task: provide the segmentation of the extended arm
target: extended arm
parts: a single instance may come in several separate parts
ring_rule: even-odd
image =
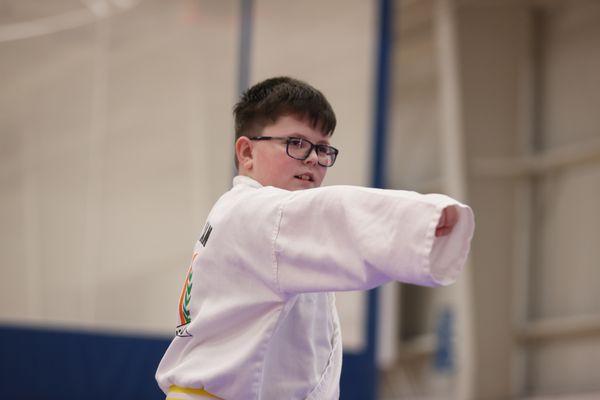
[[[313,190],[294,192],[283,204],[274,247],[278,284],[281,291],[289,293],[325,291],[360,290],[371,288],[391,280],[430,286],[449,284],[454,281],[462,268],[468,254],[474,227],[473,214],[469,208],[446,196],[440,195],[422,195],[412,192],[372,189],[344,186],[332,186]]]

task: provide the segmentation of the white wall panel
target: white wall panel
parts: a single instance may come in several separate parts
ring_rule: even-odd
[[[598,369],[600,362],[600,340],[596,338],[582,338],[575,341],[541,343],[533,347],[530,352],[529,377],[529,391],[534,393],[547,394],[572,394],[568,398],[576,398],[573,394],[596,392],[597,399],[598,381],[599,376]]]
[[[538,179],[536,217],[539,226],[535,252],[537,257],[531,287],[531,317],[536,320],[565,318],[564,327],[570,327],[569,321],[578,317],[597,317],[600,313],[597,284],[600,280],[598,261],[600,254],[600,238],[596,228],[600,222],[597,207],[600,196],[600,168],[597,156],[585,163],[569,165],[546,173]],[[540,110],[541,116],[538,142],[541,148],[550,150],[571,145],[585,146],[600,137],[600,115],[597,111],[597,105],[600,101],[600,82],[596,77],[600,64],[600,3],[593,1],[568,2],[564,1],[547,8],[541,16],[539,69],[540,75]],[[530,390],[534,393],[563,393],[598,390],[600,358],[598,339],[588,332],[589,337],[572,335],[533,347],[530,353]]]
[[[550,148],[562,145],[577,143],[587,139],[600,138],[600,114],[597,107],[600,102],[600,79],[595,79],[600,69],[600,3],[593,0],[581,0],[579,1],[563,2],[545,12],[544,17],[541,78],[543,83],[543,96],[542,100],[543,114],[542,128],[544,132],[544,146]]]
[[[231,109],[236,97],[236,73],[239,15],[238,2],[146,0],[99,20],[78,1],[53,2],[54,7],[36,7],[30,2],[9,2],[4,8],[0,40],[16,30],[31,32],[31,38],[0,41],[0,83],[4,89],[0,94],[1,191],[2,245],[6,250],[0,256],[2,294],[0,321],[27,322],[158,332],[170,335],[176,324],[176,304],[194,243],[216,198],[229,187],[233,172],[232,149],[233,137]],[[84,22],[78,27],[51,27],[64,12],[78,12]],[[22,21],[41,29],[25,30]]]
[[[22,239],[26,234],[26,226],[23,207],[23,189],[24,182],[16,176],[2,176],[0,183],[2,187],[0,194],[0,220],[3,226],[0,243],[1,264],[0,295],[0,309],[4,317],[16,318],[29,314],[30,308],[29,290],[26,284],[30,265],[29,261],[31,256],[28,252],[29,248],[26,241]]]
[[[393,89],[390,106],[390,125],[388,159],[388,172],[390,188],[417,190],[440,179],[439,161],[440,157],[439,95],[436,45],[431,17],[432,9],[432,2],[423,2],[410,8],[402,9],[397,16],[398,20],[394,41],[393,63],[394,67]],[[410,21],[414,18],[415,22]]]
[[[537,0],[529,2],[494,0],[462,0],[448,3],[457,4],[463,116],[469,165],[469,197],[477,218],[477,230],[473,242],[476,373],[474,398],[491,399],[535,395],[584,393],[598,390],[598,316],[600,309],[597,292],[599,250],[597,205],[600,194],[597,143],[600,135],[598,71],[600,67],[600,4],[594,0]],[[440,54],[432,45],[431,1],[408,1],[402,3],[395,61],[394,107],[390,165],[393,184],[440,191],[436,161],[437,143],[430,132],[435,132],[437,81],[430,68]],[[411,319],[409,310],[425,303],[430,311],[445,292],[436,290],[426,303],[416,287],[404,290],[403,331],[419,334],[433,330],[429,318]],[[407,369],[423,380],[415,391],[436,391],[435,382],[421,372],[417,361],[397,367],[395,377],[402,380]],[[406,343],[408,349],[427,356],[434,350]],[[569,152],[565,146],[577,146]]]
[[[598,296],[598,282],[600,282],[600,237],[596,229],[600,224],[600,215],[597,210],[600,193],[600,165],[582,165],[560,173],[552,174],[543,180],[540,190],[541,201],[540,218],[542,236],[538,238],[542,244],[537,278],[534,282],[534,302],[533,313],[536,318],[548,318],[577,315],[600,315],[600,296]]]

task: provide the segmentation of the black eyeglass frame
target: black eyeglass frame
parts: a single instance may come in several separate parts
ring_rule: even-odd
[[[315,144],[306,139],[299,137],[292,137],[294,136],[286,137],[258,136],[253,137],[249,137],[250,140],[262,141],[263,140],[281,140],[285,141],[286,145],[286,154],[291,158],[302,161],[306,160],[310,155],[315,148],[317,153],[318,164],[324,167],[328,168],[333,166],[336,160],[339,153],[339,150],[334,147],[329,145],[319,144]],[[303,141],[307,143],[311,146],[303,158],[296,157],[291,155],[289,151],[289,146],[292,139]],[[327,154],[327,151],[333,151],[333,158],[331,164],[329,165],[322,164],[318,158],[320,148],[325,150],[325,154]]]

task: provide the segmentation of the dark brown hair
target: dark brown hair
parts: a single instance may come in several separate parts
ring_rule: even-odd
[[[333,109],[323,94],[318,90],[305,82],[288,77],[274,77],[258,83],[245,91],[238,102],[234,107],[236,141],[240,136],[259,136],[265,127],[276,122],[281,116],[290,115],[306,120],[311,124],[312,128],[320,131],[326,136],[332,136],[336,126],[336,118]]]

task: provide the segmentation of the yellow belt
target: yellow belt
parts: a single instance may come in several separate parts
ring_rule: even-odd
[[[203,389],[197,389],[183,388],[175,385],[171,385],[169,389],[166,400],[192,400],[209,399],[213,399],[224,400],[208,392]]]

